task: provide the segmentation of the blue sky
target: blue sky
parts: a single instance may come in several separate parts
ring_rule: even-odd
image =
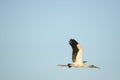
[[[0,80],[119,80],[120,78],[119,73],[120,75],[120,61],[119,63],[120,57],[120,4],[120,0],[0,0],[0,12],[1,10],[0,17]],[[65,67],[64,68],[56,66],[58,64],[64,64],[71,63],[71,56],[72,50],[68,42],[72,38],[73,38],[80,42],[84,49],[83,59],[88,61],[88,64],[93,64],[102,68],[100,70],[94,69],[69,68]]]

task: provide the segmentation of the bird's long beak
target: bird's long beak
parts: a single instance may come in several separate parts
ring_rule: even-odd
[[[58,64],[57,66],[66,67],[69,65]]]

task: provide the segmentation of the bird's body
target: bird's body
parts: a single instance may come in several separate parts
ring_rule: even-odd
[[[65,65],[61,65],[61,64],[57,66],[68,66],[69,68],[73,67],[78,68],[100,68],[98,67],[93,65],[89,65],[85,64],[86,62],[87,61],[83,61],[82,58],[83,49],[79,43],[75,40],[74,39],[70,39],[69,43],[71,46],[73,50],[72,55],[72,59],[73,63]]]

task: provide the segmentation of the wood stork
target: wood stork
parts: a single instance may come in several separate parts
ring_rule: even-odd
[[[59,64],[58,66],[68,66],[69,68],[73,67],[80,68],[100,68],[94,65],[89,65],[85,64],[86,62],[87,61],[83,61],[82,58],[83,49],[79,43],[74,39],[70,39],[69,43],[71,46],[73,50],[72,55],[72,59],[73,63],[70,64],[70,63],[66,65]]]

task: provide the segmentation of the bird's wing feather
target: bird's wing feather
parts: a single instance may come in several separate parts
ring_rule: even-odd
[[[82,54],[83,50],[79,43],[75,40],[74,39],[70,39],[69,43],[71,46],[73,50],[72,59],[73,63],[83,63],[82,58]]]
[[[80,45],[79,43],[77,46],[77,47],[79,50],[77,54],[75,63],[83,64],[82,56],[83,50],[83,49]]]

